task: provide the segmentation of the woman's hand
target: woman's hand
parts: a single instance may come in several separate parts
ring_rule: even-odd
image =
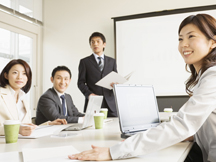
[[[93,146],[92,144],[92,150],[85,151],[78,154],[71,155],[67,156],[70,158],[68,159],[79,160],[89,160],[104,161],[112,160],[110,153],[110,149],[109,148],[101,147]]]
[[[23,136],[30,136],[37,126],[31,123],[26,123],[22,125],[20,125],[19,135],[20,134]]]
[[[57,119],[51,122],[49,122],[49,125],[62,125],[63,123],[63,125],[67,124],[67,121],[64,119]]]

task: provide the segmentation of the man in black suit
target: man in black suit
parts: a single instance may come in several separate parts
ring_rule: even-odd
[[[53,88],[48,89],[40,98],[38,102],[37,109],[36,120],[35,120],[37,125],[38,125],[47,121],[52,121],[59,118],[62,119],[66,119],[68,123],[82,123],[84,114],[80,113],[77,109],[73,103],[71,96],[68,94],[64,93],[65,91],[68,87],[71,80],[71,73],[69,69],[67,67],[63,66],[58,66],[53,70],[51,78],[51,82],[53,83]]]
[[[108,117],[116,117],[117,115],[116,107],[114,97],[113,91],[96,85],[94,84],[97,82],[101,79],[108,74],[113,71],[117,72],[116,61],[112,58],[104,55],[104,51],[106,44],[106,40],[104,36],[104,35],[98,32],[94,32],[90,37],[89,40],[90,46],[93,52],[93,54],[85,58],[81,59],[79,66],[78,87],[83,94],[84,94],[85,98],[84,112],[86,111],[87,103],[88,105],[88,100],[90,95],[102,95],[104,98],[101,107],[106,108],[108,108]]]

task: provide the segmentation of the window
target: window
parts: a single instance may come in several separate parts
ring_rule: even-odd
[[[37,102],[39,97],[42,92],[41,69],[40,61],[41,57],[41,33],[42,28],[38,25],[24,21],[14,16],[1,11],[0,12],[0,36],[1,34],[0,41],[0,72],[10,60],[19,58],[24,60],[30,65],[32,72],[32,86],[28,94],[30,107],[31,108],[32,116],[36,116],[36,110]]]
[[[36,19],[40,21],[42,21],[42,0],[0,0],[0,4],[8,8],[12,9],[30,17]],[[11,12],[9,13],[13,14],[15,13]],[[2,10],[4,10],[3,8]]]

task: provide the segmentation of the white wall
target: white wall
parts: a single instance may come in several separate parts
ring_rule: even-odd
[[[44,28],[43,51],[43,93],[52,86],[50,79],[52,69],[58,65],[64,65],[69,67],[72,72],[72,81],[67,91],[72,97],[77,108],[81,111],[83,110],[84,101],[84,97],[77,87],[78,70],[79,60],[91,54],[91,48],[90,50],[88,39],[91,34],[96,31],[102,32],[105,36],[107,40],[107,44],[105,54],[114,58],[114,30],[112,17],[122,16],[135,14],[151,12],[164,10],[182,8],[201,6],[211,5],[215,4],[215,0],[180,0],[138,0],[44,0]]]

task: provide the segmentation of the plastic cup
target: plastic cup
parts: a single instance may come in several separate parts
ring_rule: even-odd
[[[18,139],[19,130],[20,126],[20,121],[18,120],[6,120],[4,123],[4,127],[5,137],[6,143],[16,143]]]
[[[104,119],[107,119],[108,109],[106,108],[101,108],[100,111],[100,113],[104,113]]]
[[[97,113],[95,114],[94,115],[95,129],[102,129],[103,128],[104,114],[105,113]]]

